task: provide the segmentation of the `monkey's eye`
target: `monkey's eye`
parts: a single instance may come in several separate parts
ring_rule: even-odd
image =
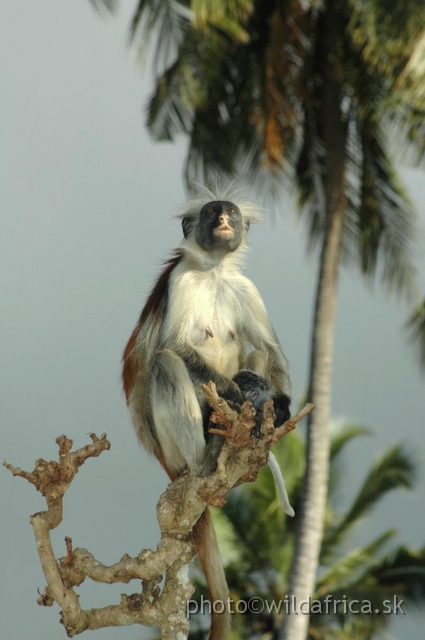
[[[216,209],[214,206],[209,206],[208,208],[207,206],[206,212],[207,214],[211,214],[215,213]]]
[[[229,207],[227,210],[228,213],[231,214],[235,213],[235,209],[233,207]]]

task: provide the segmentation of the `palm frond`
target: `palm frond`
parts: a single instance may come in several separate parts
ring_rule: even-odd
[[[406,327],[410,335],[411,342],[417,346],[419,351],[419,357],[421,366],[425,371],[425,300],[423,300],[411,315],[406,324]]]
[[[350,258],[360,265],[363,274],[371,279],[378,274],[389,290],[411,294],[415,280],[414,251],[418,236],[417,222],[412,204],[395,171],[391,158],[410,133],[405,129],[407,122],[412,123],[412,103],[418,114],[425,113],[425,66],[413,65],[417,74],[415,87],[411,81],[408,89],[397,85],[403,64],[407,63],[414,47],[410,42],[405,51],[402,44],[407,33],[393,30],[392,18],[383,20],[382,0],[375,2],[350,2],[339,7],[340,17],[344,26],[336,44],[339,62],[333,62],[333,71],[340,83],[341,118],[348,122],[345,154],[346,169],[345,173],[347,205],[343,241],[343,258]],[[329,106],[323,100],[320,83],[314,83],[311,78],[308,85],[311,89],[304,102],[303,142],[296,164],[296,171],[301,209],[308,227],[308,236],[311,248],[322,238],[326,223],[325,183],[326,179],[326,155],[329,151],[323,137],[324,114]],[[310,73],[322,77],[324,73],[320,66],[320,50],[315,54]],[[412,32],[412,41],[424,32],[422,26],[412,23],[409,17],[407,29]],[[418,148],[424,149],[425,137],[418,138]],[[417,116],[416,127],[423,127],[423,117]],[[387,39],[381,37],[386,28],[391,32]],[[376,47],[370,46],[371,38],[375,39]],[[376,50],[378,58],[373,58]]]
[[[292,16],[273,11],[273,5],[258,5],[253,15],[253,3],[247,0],[231,0],[227,3],[218,3],[214,0],[200,0],[191,4],[192,18],[179,26],[176,44],[176,55],[158,79],[156,90],[148,106],[148,125],[157,139],[170,139],[180,132],[191,137],[186,166],[187,182],[201,178],[214,172],[235,172],[251,183],[267,167],[282,182],[282,176],[291,174],[293,146],[291,130],[299,117],[295,87],[299,65],[290,65],[288,50],[295,57],[302,49],[300,31]],[[159,42],[168,42],[165,32],[173,29],[170,19],[158,14],[160,3],[156,0],[139,3],[139,11],[133,20],[133,29],[142,29],[147,38],[155,25],[162,25],[164,33]],[[287,60],[292,76],[291,81],[282,79],[276,61],[283,57]],[[232,32],[224,17],[238,22],[249,37],[239,37]],[[270,60],[268,68],[264,68],[264,56]],[[274,33],[266,50],[269,33]],[[286,39],[282,43],[282,33]]]
[[[349,424],[345,424],[337,433],[332,434],[330,455],[332,461],[339,455],[348,443],[358,436],[371,435],[372,431],[368,428],[360,425]]]
[[[423,32],[417,37],[413,52],[401,70],[396,81],[397,115],[392,127],[395,132],[399,131],[402,135],[393,135],[398,141],[398,147],[400,151],[400,157],[402,161],[412,166],[424,165],[425,155],[425,69],[424,61],[425,57],[425,33]]]
[[[193,12],[193,23],[195,28],[202,29],[209,29],[209,27],[215,27],[229,36],[236,41],[243,42],[247,42],[249,38],[248,34],[243,25],[246,23],[253,10],[253,0],[227,0],[224,2],[221,0],[192,0],[191,4],[191,8]]]
[[[348,29],[353,45],[353,60],[360,74],[359,79],[368,77],[375,78],[372,87],[376,93],[361,101],[363,105],[381,103],[381,112],[388,128],[387,135],[395,142],[401,158],[415,165],[423,162],[425,150],[425,128],[424,124],[425,106],[425,67],[423,62],[425,53],[425,6],[422,0],[411,0],[393,6],[393,11],[389,12],[390,0],[350,0],[352,8]],[[367,83],[363,82],[363,87],[367,87]]]
[[[153,53],[154,69],[156,73],[160,73],[176,60],[178,49],[184,37],[185,31],[190,22],[192,14],[189,9],[190,3],[183,0],[140,0],[130,24],[129,35],[130,43],[134,43],[137,37],[137,43],[142,52],[147,49],[153,38],[154,42]]]
[[[386,452],[372,467],[346,517],[338,521],[335,513],[331,514],[335,524],[332,528],[332,520],[327,522],[327,533],[322,548],[321,560],[324,571],[319,577],[314,597],[324,605],[326,595],[331,595],[333,600],[368,601],[372,612],[383,611],[384,601],[392,600],[395,595],[414,604],[423,604],[425,592],[425,549],[414,551],[401,547],[385,555],[385,548],[394,537],[396,531],[388,530],[371,542],[341,556],[341,542],[344,535],[337,528],[346,526],[347,532],[352,524],[390,490],[399,486],[411,487],[414,464],[399,445]],[[274,502],[275,492],[270,472],[264,467],[255,484],[246,485],[231,493],[223,510],[214,510],[214,520],[219,536],[231,597],[235,602],[246,601],[255,596],[268,600],[280,600],[284,598],[291,554],[293,553],[294,531],[289,528],[293,521],[285,518]],[[310,626],[316,638],[373,638],[377,631],[388,624],[388,616],[367,612],[351,613],[332,609],[327,616],[312,616]],[[303,473],[303,458],[304,440],[295,434],[278,445],[275,452],[284,473],[291,496],[296,495],[298,479]],[[276,621],[271,614],[261,618],[248,615],[234,618],[235,633],[243,637],[275,630]],[[360,435],[368,435],[371,431],[358,425],[349,425],[333,435],[332,454],[333,466],[337,463],[346,445]],[[202,577],[195,579],[197,590],[195,598],[207,597]],[[204,637],[207,632],[200,620],[194,628],[195,637]]]
[[[396,534],[396,530],[389,530],[377,538],[371,543],[362,547],[355,549],[334,563],[331,568],[318,579],[317,583],[315,596],[320,597],[328,593],[334,593],[333,589],[344,590],[345,585],[354,583],[363,572],[368,565],[375,561],[376,555]]]
[[[329,527],[333,525],[337,517],[336,509],[338,504],[342,503],[341,496],[344,485],[345,472],[344,462],[341,458],[346,445],[350,443],[354,438],[365,435],[371,435],[371,431],[365,427],[357,425],[345,424],[335,432],[331,436],[330,464],[328,486],[328,506],[326,518]],[[326,555],[335,550],[335,545],[328,545],[324,539],[322,553]]]
[[[250,54],[249,49],[243,46],[236,46],[229,40],[223,38],[220,51],[212,68],[210,62],[211,56],[206,56],[208,67],[218,73],[209,85],[208,95],[204,103],[196,108],[192,126],[190,143],[186,166],[186,175],[191,181],[201,173],[203,177],[212,171],[235,173],[237,166],[239,175],[257,172],[262,163],[261,146],[252,117],[252,96],[258,93],[258,85],[260,81],[258,66]]]
[[[299,201],[299,210],[307,227],[307,236],[310,250],[314,248],[323,235],[326,222],[326,200],[324,187],[325,165],[325,151],[317,127],[316,117],[309,109],[305,114],[303,143],[299,153],[295,169]]]
[[[238,555],[237,563],[240,567],[240,563],[250,566],[253,571],[259,571],[269,565],[270,561],[268,547],[264,542],[269,533],[263,525],[262,518],[256,510],[245,490],[241,489],[240,491],[234,492],[230,495],[228,500],[222,511],[224,515],[232,525],[233,549]],[[263,537],[263,543],[259,546],[258,541]]]
[[[403,546],[402,545],[380,560],[371,570],[371,574],[380,585],[388,587],[395,593],[406,600],[408,606],[412,604],[422,608],[425,602],[425,547],[417,551],[412,550]]]
[[[388,83],[388,89],[392,88],[415,51],[418,39],[423,32],[423,26],[425,19],[425,9],[422,0],[406,0],[406,2],[395,5],[389,0],[350,0],[349,4],[352,8],[348,28],[352,39],[356,44],[366,64],[377,72]],[[393,10],[389,11],[391,6]]]
[[[357,218],[360,265],[364,275],[372,277],[381,264],[382,281],[390,288],[400,292],[404,290],[412,292],[415,270],[413,264],[414,248],[417,237],[417,222],[413,207],[392,166],[390,157],[383,141],[383,134],[375,122],[363,120],[359,125],[361,129],[360,134],[362,153],[361,184],[360,203]]]
[[[345,610],[343,615],[339,617],[339,622],[344,630],[350,630],[354,635],[364,624],[368,625],[370,618],[374,618],[378,625],[369,629],[376,632],[379,627],[385,627],[388,622],[388,615],[401,599],[404,612],[410,606],[422,608],[425,600],[425,548],[415,551],[402,546],[395,549],[383,556],[380,551],[385,543],[384,536],[380,545],[380,538],[376,542],[377,546],[375,554],[371,544],[371,554],[364,554],[365,563],[362,569],[361,562],[354,567],[353,576],[349,575],[343,571],[337,571],[334,575],[330,572],[318,589],[318,596],[323,602],[328,594],[335,600],[348,598],[351,602],[367,602],[368,606],[362,615],[360,611],[352,616],[352,612]],[[338,572],[342,581],[338,583]],[[348,564],[352,563],[351,557]],[[336,613],[331,610],[331,615]]]
[[[105,10],[111,13],[114,11],[117,5],[117,0],[89,0],[90,3],[97,12],[101,13]]]
[[[148,105],[148,114],[147,125],[157,140],[172,139],[177,133],[189,133],[193,128],[196,111],[206,110],[216,125],[219,114],[213,112],[218,106],[207,93],[206,87],[214,86],[221,87],[220,76],[220,63],[226,52],[226,41],[224,37],[217,33],[206,40],[200,32],[187,25],[184,32],[185,37],[179,47],[179,54],[176,60],[161,76],[158,80],[156,90]],[[210,64],[211,57],[217,61],[215,65]],[[204,66],[199,63],[200,57],[204,60]]]
[[[413,487],[416,466],[411,457],[404,449],[402,445],[395,445],[383,454],[373,465],[366,477],[354,501],[340,523],[332,528],[325,537],[325,546],[339,544],[357,521],[366,515],[379,500],[390,491],[403,487],[409,489]]]
[[[400,98],[389,99],[391,81],[386,78],[369,59],[365,51],[367,45],[359,46],[358,32],[348,25],[342,48],[344,70],[343,87],[346,110],[346,116],[349,120],[346,151],[346,194],[348,202],[343,241],[345,257],[351,257],[359,264],[363,274],[371,280],[378,272],[387,289],[412,294],[415,272],[414,266],[414,249],[418,237],[417,221],[412,204],[393,166],[393,149],[400,145],[404,135],[400,122],[401,106],[402,102]]]

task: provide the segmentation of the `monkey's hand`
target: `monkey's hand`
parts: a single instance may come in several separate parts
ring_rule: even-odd
[[[245,402],[246,398],[239,387],[235,382],[229,380],[229,384],[220,393],[218,385],[217,390],[223,399],[225,399],[232,408],[236,408],[241,406]]]
[[[285,394],[282,393],[275,397],[273,397],[274,403],[274,408],[276,417],[275,422],[275,427],[279,427],[291,417],[290,408],[289,410],[291,398]]]
[[[274,404],[275,418],[274,425],[276,429],[289,419],[291,415],[289,408],[291,400],[286,394],[280,394],[273,398]],[[262,405],[258,406],[254,404],[256,411],[255,422],[256,424],[252,431],[252,436],[256,438],[261,438],[262,414]]]

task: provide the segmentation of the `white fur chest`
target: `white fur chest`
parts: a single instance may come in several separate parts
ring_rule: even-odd
[[[232,376],[238,369],[242,348],[242,343],[240,334],[241,302],[237,293],[240,274],[233,271],[226,273],[221,265],[208,271],[190,270],[179,271],[177,267],[172,276],[171,296],[169,300],[168,319],[166,334],[179,345],[189,344],[193,348],[212,366],[225,375]]]

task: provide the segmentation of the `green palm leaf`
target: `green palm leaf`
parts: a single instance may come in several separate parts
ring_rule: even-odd
[[[332,434],[331,447],[331,460],[334,461],[339,454],[344,450],[345,446],[351,442],[355,437],[366,435],[372,435],[372,431],[366,427],[360,425],[344,424],[344,426],[334,433]]]
[[[337,516],[336,507],[341,501],[341,488],[344,484],[345,472],[345,463],[343,455],[346,445],[359,436],[370,435],[372,434],[371,430],[358,425],[344,424],[343,427],[332,433],[330,455],[330,466],[328,484],[328,506],[326,519],[330,526],[335,523]],[[334,549],[334,545],[328,546],[325,540],[322,545],[322,555]]]
[[[407,605],[423,606],[425,598],[425,547],[417,551],[414,551],[403,546],[402,545],[380,560],[371,570],[371,574],[380,585],[384,585],[405,599]]]
[[[377,554],[396,534],[396,530],[389,530],[380,536],[371,543],[362,547],[353,550],[338,561],[325,573],[318,579],[315,596],[320,597],[329,593],[332,594],[337,591],[343,591],[356,582],[359,575],[363,573],[366,566],[372,563],[375,559]]]
[[[214,27],[225,33],[235,40],[241,42],[246,42],[248,39],[248,34],[242,25],[246,22],[253,10],[253,0],[219,0],[192,0],[191,7],[193,14],[193,23],[196,28],[209,30],[210,27]]]
[[[172,0],[140,0],[132,19],[129,34],[130,42],[135,42],[136,36],[142,51],[146,50],[152,39],[154,40],[153,56],[154,68],[157,74],[161,72],[177,58],[179,46],[183,40],[191,18],[191,14],[189,10],[190,2],[179,2]]]
[[[399,445],[390,449],[375,462],[366,477],[354,502],[342,518],[329,508],[325,536],[321,554],[322,572],[317,582],[314,597],[324,604],[326,596],[332,595],[333,599],[369,601],[371,609],[382,611],[384,601],[393,599],[395,595],[415,605],[425,603],[425,550],[414,551],[401,546],[388,553],[383,552],[395,535],[395,530],[386,531],[371,542],[346,553],[341,553],[341,544],[356,522],[393,488],[412,486],[415,466],[403,448]],[[254,484],[246,485],[231,493],[224,509],[214,510],[214,520],[220,540],[221,553],[224,560],[231,598],[236,602],[259,596],[268,601],[285,599],[289,568],[296,530],[293,519],[285,517],[275,499],[274,483],[268,469],[264,468]],[[388,616],[380,615],[340,613],[324,616],[311,615],[311,638],[362,640],[375,637],[376,632],[387,625]],[[274,449],[284,474],[291,499],[296,508],[300,480],[304,466],[304,442],[295,432]],[[237,616],[233,620],[235,638],[259,637],[276,632],[281,620],[270,614],[260,618],[251,615]],[[345,425],[332,434],[331,463],[333,471],[340,461],[346,446],[358,436],[370,435],[370,430],[358,425]],[[208,637],[208,622],[198,620],[194,625],[192,639]],[[201,574],[196,573],[197,598],[208,596]]]
[[[402,487],[411,489],[413,485],[416,467],[402,445],[396,445],[387,451],[376,461],[367,475],[354,501],[340,523],[330,529],[324,537],[324,546],[339,544],[350,531],[353,525],[366,515],[379,500],[390,491]]]
[[[351,224],[357,224],[359,262],[364,275],[373,276],[380,262],[383,282],[398,292],[407,291],[412,292],[415,271],[411,260],[418,231],[412,204],[393,169],[388,151],[383,142],[384,134],[373,120],[364,120],[361,124],[362,157],[360,204],[355,221],[350,220]]]

